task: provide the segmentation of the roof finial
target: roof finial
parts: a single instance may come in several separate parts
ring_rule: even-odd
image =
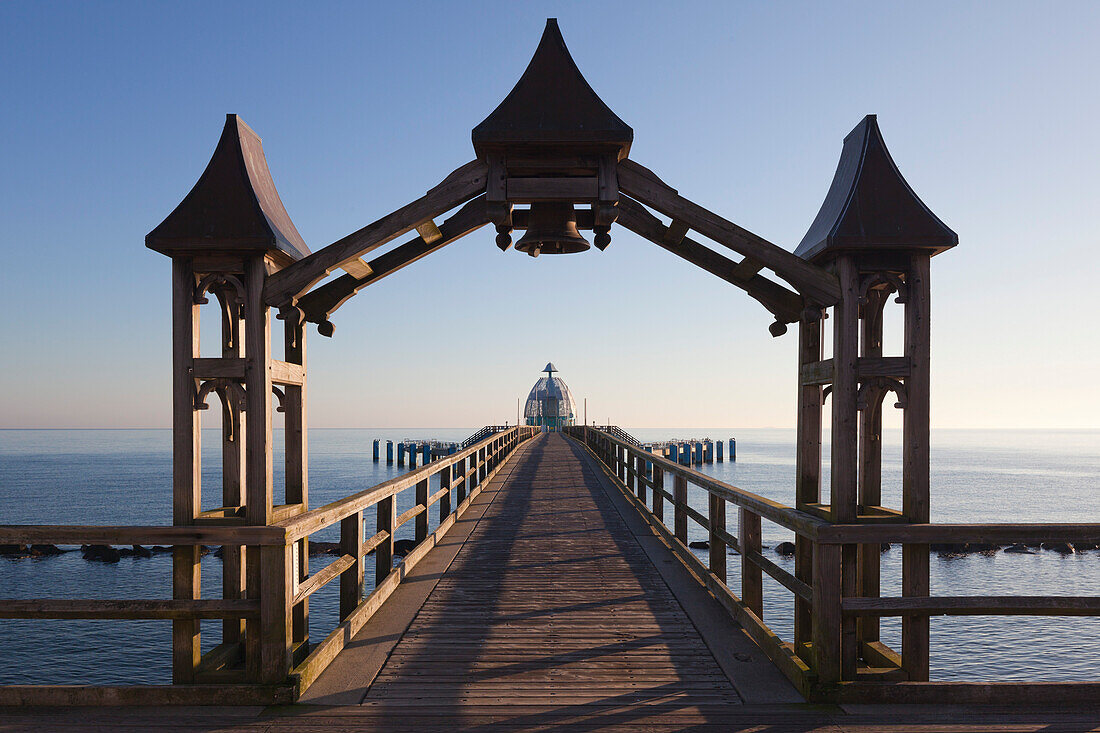
[[[542,371],[547,372],[552,377],[552,372],[558,371],[552,362],[548,362]]]

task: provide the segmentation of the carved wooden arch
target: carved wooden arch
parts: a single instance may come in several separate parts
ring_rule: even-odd
[[[903,409],[907,406],[908,398],[906,387],[901,381],[892,378],[879,376],[870,378],[862,382],[857,393],[857,409],[878,409],[887,393],[893,391],[897,398],[894,408]]]
[[[225,436],[226,440],[235,441],[240,432],[240,416],[246,409],[246,395],[244,386],[233,380],[226,378],[216,378],[203,381],[195,393],[195,410],[208,410],[207,398],[211,392],[217,392],[223,408],[223,420],[228,429]]]
[[[207,293],[214,293],[219,303],[222,320],[222,338],[223,348],[234,349],[238,347],[240,335],[240,321],[244,316],[246,293],[243,283],[234,274],[219,272],[208,274],[201,278],[195,288],[194,300],[195,304],[202,305],[208,303]]]

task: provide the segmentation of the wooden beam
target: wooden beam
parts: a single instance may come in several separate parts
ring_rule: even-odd
[[[144,600],[56,599],[22,599],[12,600],[2,599],[0,603],[0,618],[17,619],[121,619],[128,620],[151,619],[194,620],[200,619],[253,618],[259,617],[259,603],[254,600],[243,599],[235,600]]]
[[[807,386],[831,384],[833,380],[834,368],[834,362],[831,358],[829,359],[801,364],[801,382],[802,386]]]
[[[691,228],[687,224],[687,223],[677,219],[673,219],[661,239],[663,243],[673,247],[678,246],[683,240]]]
[[[303,312],[307,321],[315,323],[324,323],[340,306],[361,289],[409,265],[489,223],[486,201],[484,197],[478,197],[464,206],[438,228],[441,238],[429,242],[419,236],[376,258],[369,263],[372,272],[368,277],[360,278],[344,275],[300,297],[297,305]]]
[[[760,262],[792,285],[803,295],[822,305],[831,305],[840,299],[840,286],[835,276],[820,268],[684,198],[645,167],[627,159],[618,163],[618,174],[621,191],[667,216],[684,221],[697,232],[745,256]]]
[[[341,269],[346,273],[354,277],[361,278],[371,275],[371,269],[366,261],[360,258],[357,258],[344,263]]]
[[[527,203],[538,200],[559,200],[576,202],[583,201],[595,201],[599,194],[598,177],[559,177],[533,178],[514,177],[507,180],[507,199],[513,203]]]
[[[794,322],[799,318],[804,306],[801,296],[762,276],[755,275],[746,281],[739,281],[732,275],[738,266],[735,262],[684,236],[675,246],[664,241],[669,229],[640,203],[623,195],[619,203],[620,212],[617,221],[628,229],[668,251],[744,290],[783,322]]]
[[[844,598],[842,608],[846,615],[863,616],[992,615],[1081,616],[1100,616],[1100,597],[1030,596],[955,596],[949,597],[867,597]]]
[[[306,376],[305,367],[302,365],[273,359],[270,366],[271,372],[271,381],[275,384],[291,386],[302,386],[305,382]]]
[[[477,160],[458,168],[424,196],[272,275],[264,286],[264,302],[268,305],[280,307],[290,304],[315,283],[348,261],[355,259],[383,245],[429,219],[440,215],[482,193],[486,188],[488,168],[483,161]]]
[[[248,361],[242,358],[223,358],[195,358],[193,362],[193,375],[195,379],[203,380],[221,378],[244,380]]]
[[[233,527],[229,526],[92,526],[70,525],[0,525],[0,544],[48,544],[71,545],[91,544],[124,545],[144,544],[157,545],[247,545],[282,544],[287,531],[280,527],[250,526]]]

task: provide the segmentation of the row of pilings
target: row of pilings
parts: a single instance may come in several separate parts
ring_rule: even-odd
[[[385,440],[386,465],[394,465],[396,456],[396,464],[400,467],[405,467],[407,461],[409,469],[416,469],[418,458],[425,464],[437,458],[455,453],[459,448],[459,443],[442,441],[405,439],[400,441]],[[381,440],[374,438],[372,456],[374,462],[379,462],[381,458]]]

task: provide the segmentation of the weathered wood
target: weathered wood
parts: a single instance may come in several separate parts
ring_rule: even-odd
[[[709,544],[709,569],[721,583],[727,583],[727,569],[726,565],[727,551],[727,536],[725,532],[726,522],[726,503],[724,499],[714,494],[708,494]],[[645,500],[644,495],[640,495],[639,500],[644,506]]]
[[[859,324],[858,317],[860,282],[854,258],[849,255],[841,255],[836,262],[837,277],[842,291],[840,300],[833,309],[833,348],[834,378],[832,389],[831,469],[830,474],[831,484],[830,503],[833,520],[839,522],[853,522],[857,515],[857,486],[858,416],[857,412]]]
[[[591,201],[597,200],[599,193],[598,179],[594,177],[509,177],[507,181],[507,198],[514,203],[529,203],[533,201],[560,200],[572,202]]]
[[[361,289],[394,273],[489,223],[485,197],[478,197],[467,203],[438,227],[442,237],[429,243],[419,236],[375,258],[368,263],[372,273],[365,277],[341,276],[316,288],[299,298],[297,305],[305,315],[306,320],[318,324],[325,323],[338,308]]]
[[[688,495],[687,494],[687,481],[685,476],[677,471],[674,477],[674,533],[676,538],[683,544],[687,544],[687,520],[688,516],[686,511]]]
[[[957,615],[1025,615],[1058,616],[1100,616],[1100,596],[1085,597],[1047,596],[938,596],[934,597],[867,597],[845,598],[842,605],[844,614],[863,617],[896,616]]]
[[[425,478],[417,483],[415,499],[417,506],[423,510],[417,513],[414,538],[416,542],[421,542],[427,537],[429,516],[427,511],[431,503],[429,500],[429,478]]]
[[[246,360],[235,355],[216,358],[197,358],[198,351],[193,361],[193,378],[199,380],[205,380],[223,378],[237,380],[244,380],[247,364]]]
[[[798,320],[803,304],[801,296],[757,273],[746,279],[740,279],[736,274],[740,265],[674,230],[670,235],[670,230],[641,204],[628,197],[620,197],[618,223],[679,257],[744,290],[782,321],[791,322]]]
[[[799,371],[796,434],[796,509],[803,510],[820,501],[821,473],[822,413],[823,391],[819,385],[805,385],[802,380],[802,369],[821,360],[822,320],[815,314],[809,314],[815,317],[803,317],[799,322]],[[807,599],[796,597],[794,615],[794,647],[802,655],[812,636],[811,605]],[[795,575],[798,580],[809,585],[812,581],[812,540],[800,531],[796,536]],[[807,661],[812,661],[806,653]]]
[[[395,517],[395,504],[394,497],[390,495],[379,501],[377,505],[377,515],[376,527],[379,533],[386,533],[386,538],[375,548],[375,587],[379,586],[390,573],[393,567],[393,555],[394,539],[393,534],[396,528]]]
[[[363,597],[365,564],[363,556],[364,536],[364,517],[361,511],[341,520],[341,548],[345,557],[351,557],[354,562],[340,571],[340,594],[339,619],[345,619],[357,607]]]
[[[881,504],[882,394],[874,394],[859,410],[859,441],[858,500],[862,513]],[[880,288],[867,292],[861,315],[861,353],[858,367],[862,372],[868,360],[881,358],[883,353],[883,310],[888,293]],[[859,595],[866,597],[878,596],[880,585],[880,544],[859,545],[857,586]],[[877,642],[880,636],[879,620],[873,617],[858,619],[857,633],[861,643]],[[904,364],[908,373],[908,361]]]
[[[906,276],[905,333],[905,356],[910,360],[910,373],[906,380],[907,400],[903,418],[902,479],[902,507],[907,519],[915,524],[929,522],[930,336],[930,303],[929,254],[914,254],[910,259],[910,266]],[[902,648],[903,666],[911,681],[926,681],[929,677],[929,622],[927,616],[905,616],[902,622]],[[929,595],[929,547],[922,545],[911,544],[903,547],[902,592],[903,596],[922,597]]]
[[[811,585],[801,580],[766,557],[759,552],[751,551],[742,556],[746,558],[801,599],[808,602],[812,601],[812,589]]]
[[[194,361],[200,352],[199,308],[195,302],[196,275],[188,258],[173,258],[172,306],[173,318],[173,525],[192,525],[201,507],[201,412],[195,409],[196,382],[193,373]],[[194,678],[194,670],[200,660],[199,623],[192,619],[173,620],[173,683],[191,683]],[[173,600],[192,601],[199,598],[201,577],[198,548],[179,546],[173,550]]]
[[[272,276],[266,285],[263,299],[265,304],[280,307],[291,302],[318,281],[349,260],[356,259],[412,229],[418,224],[441,215],[485,191],[488,168],[483,161],[472,161],[454,171],[424,196],[406,205],[353,233],[302,259]]]
[[[664,522],[664,502],[665,492],[663,488],[664,480],[664,470],[659,466],[654,464],[652,469],[653,473],[652,498],[652,512],[658,521]]]
[[[752,559],[752,555],[759,556],[761,551],[761,525],[760,516],[742,507],[739,511],[739,534],[742,563],[741,579],[742,585],[742,601],[758,618],[763,619],[763,590],[761,566]]]
[[[691,228],[703,235],[746,256],[761,262],[805,295],[824,305],[835,303],[840,297],[840,287],[834,276],[820,268],[682,197],[649,170],[630,160],[621,160],[618,167],[619,182],[622,192],[667,216],[686,222]]]
[[[842,611],[841,602],[842,563],[840,547],[835,545],[815,544],[813,548],[813,593],[812,637],[814,664],[813,668],[821,683],[830,684],[839,682],[841,678]]]
[[[276,360],[271,360],[271,380],[274,384],[294,386],[301,386],[305,381],[306,376],[304,366],[298,364]]]
[[[136,544],[197,546],[202,545],[242,545],[283,544],[287,533],[280,527],[219,526],[91,526],[69,525],[0,525],[0,544],[47,544],[70,545],[90,544],[131,545]]]
[[[0,599],[0,618],[17,619],[164,619],[181,620],[259,618],[259,604],[252,600],[244,599],[220,600],[181,599],[165,600],[35,599]]]
[[[296,699],[293,685],[224,684],[218,685],[159,685],[90,686],[86,685],[28,685],[0,686],[0,706],[14,706],[56,710],[60,706],[95,706],[99,707],[167,705],[176,706],[203,706],[288,705]],[[154,722],[143,722],[140,727],[163,729],[167,717],[162,713]],[[87,728],[87,710],[79,710],[80,721],[65,728]],[[33,729],[44,730],[46,725],[34,725]],[[117,725],[109,725],[109,730],[121,730]],[[194,716],[194,711],[190,711],[189,722]]]
[[[425,512],[427,509],[426,504],[417,504],[397,517],[395,521],[395,529],[401,527],[410,520],[422,516],[426,516]]]
[[[1100,524],[1071,523],[1067,524],[1007,523],[981,524],[890,524],[838,524],[820,528],[815,536],[816,541],[831,544],[856,543],[880,543],[885,542],[905,544],[954,543],[979,543],[1002,544],[1046,542],[1062,542],[1077,543],[1100,542]]]
[[[811,362],[802,364],[800,368],[801,382],[801,386],[824,385],[833,383],[835,369],[834,360],[832,358],[823,360]]]
[[[260,601],[260,652],[261,656],[260,681],[268,684],[285,682],[292,662],[291,653],[293,642],[293,623],[291,606],[293,601],[294,569],[291,556],[292,548],[288,545],[283,547],[267,546],[260,548],[261,590]]]
[[[320,570],[313,573],[300,583],[294,597],[294,603],[296,604],[307,598],[322,587],[350,568],[354,570],[357,560],[354,555],[344,554]],[[340,599],[343,600],[343,592]]]

